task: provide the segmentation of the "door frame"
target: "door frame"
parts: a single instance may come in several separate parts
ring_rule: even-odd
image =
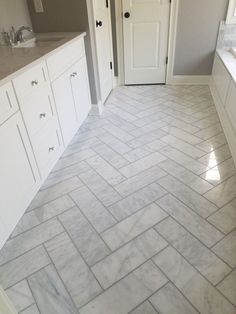
[[[168,44],[168,61],[166,75],[166,84],[172,84],[174,77],[173,73],[174,69],[175,50],[176,46],[177,24],[178,20],[179,4],[179,0],[170,0],[171,3],[170,6],[169,33]],[[116,20],[117,43],[118,69],[118,85],[125,85],[124,57],[123,24],[123,19],[122,0],[115,0]]]
[[[99,70],[97,54],[96,34],[95,31],[96,28],[95,23],[94,13],[93,2],[90,0],[86,0],[87,6],[89,25],[89,33],[91,40],[92,54],[93,64],[95,75],[95,83],[96,87],[98,90],[98,102],[97,104],[93,104],[93,110],[94,114],[98,114],[96,113],[102,114],[102,113],[104,109],[104,103],[102,103],[101,98],[101,88],[100,83]],[[115,82],[114,69],[114,60],[113,43],[111,17],[111,5],[110,0],[108,0],[109,6],[108,10],[109,12],[109,21],[110,19],[109,27],[110,47],[111,57],[111,61],[113,65],[112,74],[113,72],[113,83],[112,81],[113,88],[115,87],[114,82]],[[97,105],[98,107],[98,112],[97,109]]]

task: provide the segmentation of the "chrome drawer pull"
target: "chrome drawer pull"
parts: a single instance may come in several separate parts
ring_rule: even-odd
[[[38,85],[38,80],[33,80],[31,83],[32,86]]]
[[[49,152],[53,152],[55,148],[54,147],[50,147],[49,150]]]
[[[41,113],[40,115],[40,119],[45,118],[46,118],[46,113]]]

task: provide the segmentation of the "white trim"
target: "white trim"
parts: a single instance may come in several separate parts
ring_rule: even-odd
[[[226,24],[236,24],[236,18],[235,14],[236,6],[236,0],[230,0],[229,3],[227,15],[226,22]]]
[[[169,31],[168,50],[168,55],[169,61],[167,66],[166,83],[169,84],[172,79],[173,75],[174,62],[175,52],[176,41],[177,25],[178,18],[179,0],[172,0],[170,11]],[[117,41],[118,69],[118,85],[124,85],[125,81],[124,76],[124,55],[123,32],[123,27],[122,0],[115,0],[116,20]]]
[[[166,84],[173,84],[174,63],[175,59],[176,40],[177,32],[178,15],[179,11],[179,0],[172,0],[170,12],[170,23],[169,32],[168,51],[168,61],[166,77]]]
[[[176,75],[172,75],[171,78],[169,78],[168,84],[173,85],[209,85],[211,76],[210,75],[198,76],[194,76]]]
[[[95,116],[102,115],[103,112],[105,108],[104,104],[100,101],[96,104],[92,104],[92,107],[89,114],[90,116],[97,115]]]

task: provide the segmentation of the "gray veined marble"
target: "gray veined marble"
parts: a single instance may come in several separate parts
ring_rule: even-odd
[[[110,286],[114,283],[119,280],[130,272],[149,259],[162,249],[167,246],[167,242],[153,230],[151,229],[138,237],[129,243],[119,249],[104,259],[92,267],[92,270],[98,280],[104,289],[108,288]]]
[[[210,247],[216,243],[225,236],[205,220],[199,216],[189,208],[177,199],[171,195],[167,195],[156,202],[158,205],[165,210],[165,211],[182,225],[197,238],[207,246]]]
[[[34,304],[35,301],[33,297],[27,282],[26,280],[23,280],[10,288],[6,290],[6,292],[9,298],[15,307],[18,312],[19,312],[27,308],[31,305]]]
[[[167,193],[161,186],[155,183],[152,184],[130,195],[113,205],[108,208],[115,218],[120,221],[121,220],[126,218],[130,215],[136,212],[140,209],[150,204]]]
[[[74,208],[59,216],[59,218],[65,228],[72,239],[74,243],[83,257],[90,266],[94,264],[109,254],[110,252],[108,248],[100,237],[97,233],[81,213],[78,208],[74,207]]]
[[[143,232],[154,226],[156,224],[167,217],[167,214],[159,207],[154,203],[140,210],[136,213],[110,228],[101,234],[102,238],[113,251],[130,241]]]
[[[139,306],[134,310],[129,314],[158,314],[157,312],[151,304],[151,303],[147,301],[145,302]]]
[[[200,313],[209,314],[220,314],[224,313],[231,314],[235,314],[235,308],[227,299],[222,296],[222,294],[203,277],[180,255],[177,251],[170,247],[164,250],[153,259],[156,264],[180,291],[184,294],[187,299]]]
[[[76,306],[79,308],[97,296],[102,290],[96,279],[76,249],[74,245],[67,234],[64,233],[45,243],[45,247],[51,258],[63,282],[71,296]]]
[[[103,314],[107,313],[112,314],[126,314],[143,302],[162,286],[166,284],[167,280],[165,276],[154,265],[151,260],[143,265],[123,279],[121,280],[85,306],[80,309],[80,314]]]
[[[20,313],[21,314],[40,314],[37,306],[35,305],[37,304],[34,304],[32,305]]]
[[[235,286],[236,280],[236,269],[223,280],[217,287],[228,300],[230,300],[236,307],[236,284]]]
[[[34,295],[41,314],[79,314],[73,303],[68,293],[64,287],[57,273],[52,265],[49,266],[30,276],[28,280],[31,289]]]

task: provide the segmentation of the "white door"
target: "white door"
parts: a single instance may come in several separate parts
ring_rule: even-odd
[[[102,103],[104,103],[111,91],[113,87],[113,74],[112,65],[113,61],[112,50],[111,27],[110,4],[110,0],[93,0],[94,23],[97,52],[98,68],[100,84],[100,88],[101,96]]]
[[[124,43],[125,82],[125,84],[146,84],[165,83],[166,77],[167,57],[169,29],[170,0],[123,0],[123,21]]]

